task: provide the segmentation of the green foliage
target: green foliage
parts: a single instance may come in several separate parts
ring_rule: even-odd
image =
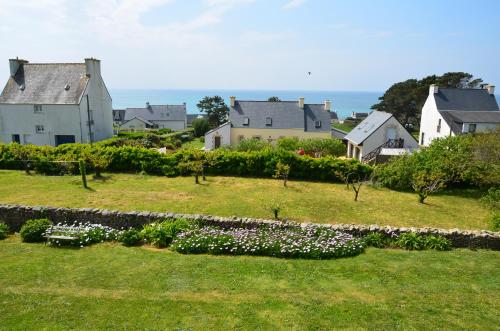
[[[293,137],[287,137],[278,139],[277,144],[277,148],[289,151],[296,151],[302,148],[306,154],[314,156],[318,154],[322,156],[344,156],[346,152],[346,148],[344,144],[338,139],[334,139],[328,138],[329,139],[316,138],[300,139]]]
[[[465,88],[473,88],[477,87],[482,83],[482,79],[474,79],[472,74],[461,72],[450,72],[440,76],[432,75],[419,80],[415,79],[411,79],[394,84],[385,92],[383,96],[379,98],[380,102],[370,107],[376,110],[388,112],[394,114],[399,121],[404,124],[408,123],[412,124],[417,128],[420,124],[420,117],[421,111],[429,92],[429,86],[434,83],[440,87]]]
[[[275,200],[269,204],[268,208],[272,213],[274,217],[274,219],[279,219],[279,213],[284,209],[283,204],[282,202]]]
[[[500,212],[494,212],[491,218],[491,229],[494,231],[500,231]]]
[[[299,146],[300,140],[296,137],[284,137],[277,140],[276,147],[279,149],[290,151],[295,151],[299,150],[300,146],[300,144]]]
[[[229,107],[225,103],[223,98],[219,96],[212,96],[214,97],[205,96],[197,105],[198,109],[202,112],[207,113],[208,121],[211,127],[217,127],[226,122],[229,111]]]
[[[8,225],[1,221],[0,222],[0,240],[6,239],[9,233],[9,229]]]
[[[452,245],[451,241],[441,236],[438,236],[430,235],[425,237],[424,242],[424,247],[428,249],[432,249],[436,250],[443,251],[451,250],[452,246]]]
[[[141,244],[143,240],[143,238],[140,231],[134,228],[129,229],[122,232],[119,238],[119,241],[125,246],[135,246]]]
[[[500,188],[496,187],[491,187],[488,191],[486,195],[485,195],[481,198],[481,202],[485,203],[487,206],[493,210],[499,210],[500,212]]]
[[[286,188],[287,184],[287,181],[289,176],[290,170],[290,166],[287,164],[283,163],[279,161],[276,165],[276,168],[275,173],[273,177],[276,178],[283,179],[283,184]]]
[[[192,125],[194,132],[194,136],[196,137],[200,137],[204,136],[206,132],[210,131],[210,125],[207,119],[203,118],[198,118],[194,120],[193,119]]]
[[[278,97],[276,96],[273,96],[269,97],[267,101],[270,102],[279,102],[282,100]]]
[[[396,245],[401,248],[409,250],[421,250],[425,248],[425,238],[418,234],[413,232],[407,232],[402,234],[401,234],[395,242]]]
[[[253,151],[259,151],[264,149],[268,149],[272,148],[272,146],[268,141],[260,139],[252,138],[250,139],[244,139],[238,143],[238,144],[235,149],[238,151],[242,151],[246,152]]]
[[[362,240],[365,246],[370,246],[378,248],[384,248],[390,245],[390,238],[378,232],[373,232],[366,235],[362,238]]]
[[[183,219],[177,219],[173,220],[166,220],[162,222],[148,224],[144,226],[140,233],[144,241],[154,246],[159,248],[168,247],[174,238],[182,231],[188,230],[190,226],[189,222]]]
[[[41,242],[45,241],[44,235],[47,230],[52,224],[51,220],[45,219],[33,219],[28,221],[20,228],[20,235],[23,242]]]

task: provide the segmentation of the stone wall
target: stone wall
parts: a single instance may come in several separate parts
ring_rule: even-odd
[[[6,223],[12,231],[18,231],[26,220],[38,218],[48,218],[54,223],[70,224],[74,222],[84,222],[107,225],[119,229],[133,227],[139,227],[145,224],[169,218],[183,218],[196,221],[204,225],[211,225],[228,228],[233,227],[255,228],[267,224],[272,224],[277,221],[238,217],[219,217],[206,215],[144,212],[125,212],[86,208],[63,208],[40,206],[0,205],[0,220]],[[443,236],[451,241],[454,247],[485,248],[500,250],[500,232],[460,230],[456,229],[416,228],[399,228],[387,226],[369,225],[340,224],[289,223],[291,227],[296,226],[307,226],[329,227],[333,229],[349,233],[356,236],[361,236],[374,231],[388,235],[398,235],[405,232],[414,232],[424,235],[434,234]]]

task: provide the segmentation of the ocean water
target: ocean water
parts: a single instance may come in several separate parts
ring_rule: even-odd
[[[181,104],[185,102],[187,106],[187,112],[191,114],[199,113],[196,104],[205,96],[221,95],[229,104],[229,97],[233,95],[238,99],[243,100],[266,100],[271,96],[276,96],[283,100],[298,100],[299,97],[305,97],[305,103],[322,103],[327,99],[332,100],[332,109],[337,112],[338,116],[342,119],[348,116],[353,112],[369,112],[371,105],[376,103],[383,92],[354,92],[332,91],[284,91],[262,90],[171,90],[149,89],[111,89],[110,91],[113,101],[113,107],[117,109],[129,107],[144,107],[147,101],[153,104]]]

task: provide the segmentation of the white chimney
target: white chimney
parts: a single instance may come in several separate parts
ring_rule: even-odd
[[[490,84],[486,87],[487,90],[490,95],[494,95],[495,91],[495,86]]]
[[[235,103],[236,97],[234,96],[230,96],[230,107],[233,108],[235,107]]]
[[[429,93],[430,94],[437,94],[439,90],[439,87],[437,85],[433,84],[431,86],[430,84]]]
[[[85,61],[86,68],[86,72],[87,76],[91,77],[95,76],[96,77],[101,77],[100,60],[92,58],[86,58]]]
[[[28,61],[16,58],[17,59],[9,59],[10,73],[11,76],[14,77],[20,66],[21,66],[26,63],[28,63]]]
[[[331,101],[329,100],[325,100],[324,104],[324,108],[326,111],[330,111],[331,109]]]
[[[299,108],[303,109],[304,107],[304,97],[300,97],[298,102]]]

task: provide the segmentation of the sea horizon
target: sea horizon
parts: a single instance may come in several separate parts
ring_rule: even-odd
[[[322,103],[326,100],[332,101],[332,110],[336,112],[339,118],[343,119],[349,116],[354,112],[369,112],[372,105],[378,102],[378,98],[385,92],[369,91],[330,91],[308,90],[283,90],[249,89],[158,89],[136,88],[111,88],[110,93],[113,100],[113,109],[121,109],[129,107],[144,107],[147,101],[151,104],[181,104],[185,102],[188,114],[199,114],[196,104],[204,97],[218,95],[224,98],[225,102],[229,104],[229,97],[234,95],[237,99],[244,100],[265,100],[272,96],[278,96],[282,101],[296,100],[300,97],[305,97],[305,103]]]

